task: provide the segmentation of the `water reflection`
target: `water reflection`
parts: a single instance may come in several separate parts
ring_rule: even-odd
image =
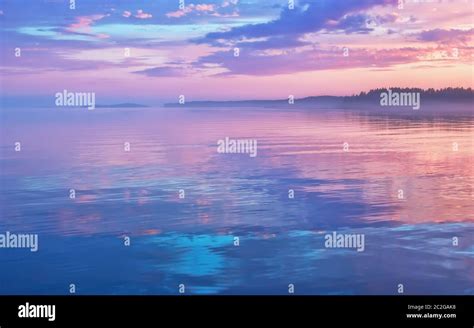
[[[4,112],[1,133],[1,157],[0,230],[40,233],[40,251],[37,256],[25,255],[19,250],[1,250],[0,261],[11,269],[0,272],[0,293],[67,293],[68,280],[80,281],[83,293],[128,294],[175,294],[180,283],[186,284],[189,293],[286,294],[288,283],[295,283],[299,294],[393,294],[397,283],[406,282],[408,293],[473,294],[474,265],[473,138],[474,122],[472,117],[394,117],[338,112],[247,110],[165,110],[156,108],[135,110],[59,111],[46,109]],[[333,232],[365,233],[367,245],[362,253],[342,249],[330,250],[324,248],[324,234]],[[216,153],[216,141],[227,136],[234,138],[254,138],[258,140],[258,156]],[[40,286],[25,274],[32,270],[49,272]],[[132,245],[128,248],[123,245],[123,236],[132,236]],[[17,154],[11,146],[19,139],[23,150]],[[124,142],[130,142],[131,152],[124,152]],[[294,189],[295,199],[288,199],[288,189]],[[76,193],[76,199],[68,198],[71,187]],[[459,237],[459,246],[453,246],[452,237]],[[240,246],[234,246],[234,236],[240,237]],[[349,151],[343,152],[343,142],[349,143]],[[185,199],[179,198],[179,189],[185,190]],[[398,199],[399,190],[403,190],[404,199]]]

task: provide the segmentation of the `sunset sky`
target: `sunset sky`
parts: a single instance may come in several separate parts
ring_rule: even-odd
[[[33,99],[37,97],[52,97],[58,91],[96,92],[97,102],[131,101],[149,104],[176,100],[181,93],[189,100],[216,99],[256,99],[285,98],[290,94],[300,97],[312,95],[347,95],[378,87],[397,86],[435,88],[451,86],[473,87],[474,0],[404,0],[402,4],[397,0],[296,0],[294,9],[289,9],[288,0],[215,0],[185,1],[183,9],[179,9],[179,0],[139,0],[129,1],[107,0],[75,0],[75,9],[70,9],[70,0],[2,0],[0,4],[1,54],[0,60],[2,97]],[[21,48],[21,56],[15,57],[15,48]],[[235,48],[239,48],[239,56],[234,56]]]

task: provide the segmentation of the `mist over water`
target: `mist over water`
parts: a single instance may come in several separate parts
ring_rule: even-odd
[[[178,284],[185,284],[187,294],[288,294],[288,284],[294,284],[296,294],[396,294],[398,284],[403,282],[406,294],[474,294],[474,121],[471,115],[417,117],[381,115],[354,112],[313,110],[144,108],[138,109],[2,109],[0,139],[0,232],[34,233],[39,235],[38,253],[17,249],[0,250],[0,294],[69,294],[68,284],[76,283],[78,294],[178,294]],[[365,250],[325,248],[325,235],[333,232],[365,235]],[[226,138],[258,140],[258,155],[217,153],[217,141]],[[21,142],[21,152],[14,152],[14,142]],[[131,237],[131,246],[124,246],[124,236]],[[240,246],[234,246],[234,237],[240,237]],[[124,143],[130,143],[130,152],[124,151]],[[75,199],[70,199],[70,188],[75,190]],[[453,237],[460,239],[458,246],[453,246]],[[289,189],[294,190],[294,199],[289,198]],[[179,198],[179,190],[184,190],[185,198]],[[403,190],[403,199],[398,199],[399,190]]]

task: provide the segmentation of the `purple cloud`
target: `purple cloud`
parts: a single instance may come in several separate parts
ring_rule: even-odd
[[[337,30],[342,30],[346,33],[356,33],[365,34],[370,33],[373,29],[369,24],[376,21],[372,20],[369,15],[363,14],[356,14],[354,15],[348,15],[344,17],[331,27],[330,29]]]
[[[322,0],[317,2],[309,1],[301,1],[299,5],[292,10],[287,8],[283,9],[279,18],[266,23],[252,24],[236,27],[224,32],[215,32],[209,33],[203,38],[197,41],[206,43],[221,39],[234,40],[240,40],[252,38],[270,37],[281,35],[291,35],[297,38],[306,33],[317,32],[326,29],[330,29],[337,25],[337,22],[346,19],[348,15],[379,5],[383,5],[396,4],[396,0]],[[360,30],[360,21],[360,17],[354,16],[341,25],[354,30]],[[358,25],[359,29],[354,29],[354,24]]]
[[[181,77],[189,75],[189,70],[185,68],[181,67],[163,66],[161,67],[156,67],[134,72],[132,73],[140,74],[153,77]]]
[[[410,48],[392,49],[373,51],[365,49],[356,49],[351,51],[348,57],[343,56],[343,48],[333,48],[331,49],[314,49],[296,52],[297,51],[291,51],[275,55],[268,55],[264,56],[253,52],[246,53],[242,51],[239,57],[234,57],[232,51],[221,51],[201,58],[195,66],[203,66],[211,64],[217,64],[228,71],[219,75],[274,75],[308,71],[357,68],[374,68],[389,67],[393,65],[418,61],[418,57],[420,54],[420,49]]]
[[[421,41],[451,43],[459,42],[464,43],[469,41],[474,35],[474,29],[465,30],[453,29],[448,30],[442,29],[435,29],[431,30],[427,30],[422,32],[417,35],[417,39]]]
[[[298,39],[285,36],[278,36],[274,37],[270,37],[265,40],[261,41],[244,41],[236,43],[235,46],[240,48],[244,48],[247,50],[258,50],[279,49],[283,49],[299,47],[309,45],[311,45],[311,43],[298,40]]]

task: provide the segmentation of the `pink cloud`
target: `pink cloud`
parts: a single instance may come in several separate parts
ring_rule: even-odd
[[[188,6],[181,10],[180,10],[168,13],[165,15],[168,17],[178,18],[186,15],[191,12],[192,12],[192,9]]]
[[[88,30],[92,24],[94,22],[100,20],[106,16],[107,15],[103,15],[97,14],[99,15],[81,16],[76,18],[76,22],[70,25],[69,25],[68,29],[73,31],[76,30]]]
[[[92,36],[90,37],[95,37],[99,39],[105,39],[110,37],[109,35],[101,33],[97,34],[92,33],[91,28],[94,22],[101,20],[105,17],[109,16],[109,14],[106,15],[99,14],[95,15],[85,16],[80,16],[76,18],[76,22],[69,25],[63,32],[70,33],[77,33]]]
[[[214,5],[212,4],[199,4],[195,6],[195,10],[198,11],[214,11]]]
[[[133,17],[135,17],[139,19],[147,19],[152,17],[152,15],[148,13],[145,13],[142,9],[138,9],[140,10],[137,10],[137,14]]]
[[[131,11],[124,11],[122,15],[122,16],[127,18],[132,17],[139,19],[147,19],[152,18],[152,15],[143,11],[142,9],[138,9],[135,15],[133,15]]]
[[[218,15],[216,8],[214,4],[191,4],[185,7],[184,8],[184,9],[168,13],[165,15],[168,17],[178,18],[186,15],[193,12],[204,13],[216,15]]]
[[[166,14],[167,17],[178,18],[186,15],[185,11],[181,10],[177,10],[179,11],[171,12]]]

